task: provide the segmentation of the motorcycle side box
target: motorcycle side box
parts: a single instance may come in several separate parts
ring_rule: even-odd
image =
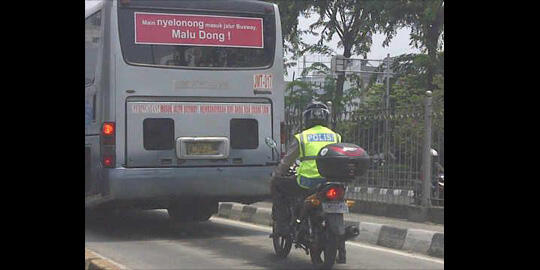
[[[348,182],[354,180],[355,177],[365,174],[368,168],[370,161],[370,159],[366,151],[357,145],[348,143],[338,143],[334,144],[330,144],[324,147],[320,150],[316,159],[317,167],[320,175],[328,179],[341,180],[339,181]]]

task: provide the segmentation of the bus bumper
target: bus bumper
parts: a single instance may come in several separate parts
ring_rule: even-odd
[[[108,169],[106,173],[109,184],[111,197],[115,200],[137,200],[185,197],[195,196],[202,197],[268,197],[270,193],[270,182],[273,166],[253,166],[251,167],[208,167],[186,168],[120,168]]]

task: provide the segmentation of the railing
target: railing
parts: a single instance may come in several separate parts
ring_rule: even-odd
[[[427,106],[400,108],[394,108],[390,111],[380,110],[346,112],[339,115],[334,130],[342,135],[342,141],[356,144],[365,149],[372,158],[373,162],[367,173],[350,183],[347,193],[348,198],[360,200],[375,201],[397,204],[410,204],[430,206],[444,206],[444,194],[436,178],[443,172],[444,164],[444,112],[442,108],[434,109]],[[286,125],[289,142],[295,134],[301,131],[301,111],[290,111],[286,109]],[[430,157],[431,161],[427,160],[425,154],[426,144],[439,155]],[[431,172],[431,181],[425,183],[423,180],[424,170],[425,163]],[[431,117],[427,119],[432,125],[426,125],[426,112],[429,108]],[[430,136],[426,136],[426,126],[428,126]],[[427,197],[423,195],[425,190],[430,190]],[[425,141],[431,136],[431,142]]]

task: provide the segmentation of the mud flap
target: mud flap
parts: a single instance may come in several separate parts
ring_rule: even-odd
[[[343,214],[339,213],[327,213],[326,216],[326,223],[328,228],[330,228],[330,231],[336,235],[340,236],[344,236],[345,232],[345,228]]]

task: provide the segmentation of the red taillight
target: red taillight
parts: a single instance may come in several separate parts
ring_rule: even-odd
[[[115,132],[115,127],[114,122],[104,122],[102,129],[102,134],[105,136],[114,136]]]
[[[331,200],[342,199],[344,195],[344,190],[341,188],[335,187],[331,187],[333,188],[328,189],[326,193],[326,197]]]
[[[111,168],[115,167],[115,153],[116,149],[115,142],[116,138],[115,137],[116,130],[115,126],[115,122],[104,122],[102,126],[101,133],[101,149],[102,163],[105,168]]]
[[[103,159],[103,163],[104,167],[114,167],[115,163],[114,158],[114,156],[105,156]]]

